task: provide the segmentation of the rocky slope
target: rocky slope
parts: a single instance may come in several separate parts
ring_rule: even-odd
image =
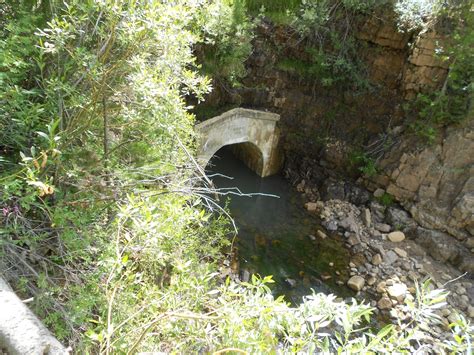
[[[308,201],[305,206],[312,213],[321,218],[326,229],[333,232],[339,231],[345,238],[347,247],[351,251],[350,274],[347,285],[358,293],[358,297],[371,300],[372,306],[377,308],[377,312],[390,317],[403,319],[407,299],[413,300],[418,287],[428,278],[432,281],[431,287],[449,290],[451,296],[447,298],[450,307],[439,311],[440,325],[431,329],[431,335],[437,339],[450,337],[449,324],[454,322],[460,313],[474,320],[474,308],[471,304],[474,294],[474,283],[467,273],[462,273],[457,269],[446,264],[444,257],[448,257],[450,249],[438,246],[436,254],[428,251],[420,243],[420,236],[414,239],[411,230],[419,228],[416,223],[404,210],[394,207],[387,208],[373,200],[367,207],[363,206],[358,207],[349,202],[339,200],[315,201],[314,195],[308,187],[301,189],[306,184],[300,182],[298,186],[300,191],[306,190],[304,194]],[[436,237],[430,230],[418,231],[426,237],[426,243],[432,243],[432,238]],[[325,233],[318,233],[318,238],[329,238]]]

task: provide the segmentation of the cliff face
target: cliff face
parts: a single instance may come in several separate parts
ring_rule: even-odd
[[[447,232],[466,244],[467,248],[474,248],[474,123],[474,119],[470,118],[463,125],[446,129],[444,136],[434,144],[417,150],[412,150],[416,143],[413,138],[406,139],[381,162],[383,173],[376,177],[368,180],[368,186],[372,189],[382,187],[399,201],[406,209],[410,211],[414,219],[422,226]]]
[[[432,28],[418,33],[402,33],[398,31],[394,15],[388,14],[366,18],[354,26],[354,30],[358,57],[364,64],[371,87],[368,91],[357,91],[350,85],[324,86],[317,79],[286,70],[280,64],[284,57],[307,61],[306,43],[298,42],[288,30],[265,22],[259,26],[254,43],[254,51],[247,63],[249,74],[244,80],[242,88],[229,92],[223,89],[215,91],[210,99],[210,105],[234,105],[263,108],[280,114],[287,171],[296,171],[307,179],[315,179],[320,186],[329,178],[356,177],[350,155],[359,147],[364,146],[376,151],[380,160],[380,172],[376,177],[358,179],[371,191],[382,187],[406,208],[421,226],[446,232],[470,249],[474,248],[474,147],[473,116],[466,120],[464,124],[447,128],[437,142],[427,146],[408,130],[403,105],[416,97],[418,93],[429,93],[443,88],[448,72],[448,64],[437,57],[436,50],[443,42],[443,35]]]

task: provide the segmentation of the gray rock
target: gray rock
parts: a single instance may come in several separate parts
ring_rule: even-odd
[[[465,242],[465,246],[469,249],[473,249],[474,247],[474,237],[471,237],[467,238]]]
[[[385,194],[385,190],[380,188],[378,188],[374,191],[373,195],[374,197],[379,198],[383,196]]]
[[[368,191],[360,187],[356,186],[352,184],[346,184],[345,195],[346,200],[350,202],[355,205],[365,205],[370,199],[370,195]]]
[[[366,227],[371,227],[372,223],[371,213],[369,209],[365,208],[362,212],[362,213],[361,217],[363,222]],[[473,240],[474,242],[474,237]]]
[[[350,246],[354,246],[355,245],[360,244],[360,240],[358,236],[355,234],[351,234],[348,239],[348,244],[349,242]]]
[[[447,308],[443,308],[440,313],[441,313],[442,316],[447,317],[451,314],[451,311]]]
[[[248,282],[250,278],[250,273],[249,271],[244,269],[243,271],[242,269],[241,276],[241,281],[246,282]]]
[[[352,232],[357,233],[358,233],[359,229],[359,228],[355,219],[353,215],[349,215],[339,223],[340,226],[345,229]]]
[[[382,237],[382,236],[381,232],[377,231],[379,230],[373,229],[371,233],[372,236],[378,238]]]
[[[386,264],[389,265],[390,265],[395,262],[400,258],[398,256],[394,251],[390,250],[385,254],[385,258],[384,259]]]
[[[329,221],[328,223],[327,221],[326,228],[330,231],[336,231],[338,226],[337,227],[337,223],[334,221]]]
[[[460,253],[459,248],[455,245],[453,237],[451,237],[447,234],[442,232],[432,230],[419,227],[416,230],[415,238],[416,242],[425,248],[430,256],[431,256],[436,260],[442,262],[451,262],[456,265],[460,263],[459,257]]]
[[[386,207],[376,201],[371,201],[370,205],[370,209],[372,216],[372,218],[373,222],[377,223],[381,223],[384,221],[385,217],[385,211]]]
[[[322,197],[325,201],[330,200],[344,200],[345,198],[345,193],[344,182],[342,181],[338,181],[331,178],[325,180],[323,184],[320,192],[321,192]]]
[[[403,229],[407,227],[415,225],[414,224],[414,222],[410,216],[407,212],[401,209],[394,207],[389,207],[386,211],[386,219],[387,223],[393,226],[397,229]]]
[[[453,264],[458,264],[459,269],[464,272],[467,272],[474,273],[474,255],[471,254],[473,253],[464,252],[466,251],[461,251],[459,254],[458,263],[456,263],[456,260],[454,260]]]
[[[367,281],[367,284],[370,286],[374,285],[376,281],[376,278],[374,276],[370,276]]]
[[[391,226],[387,224],[381,223],[376,223],[374,228],[383,233],[387,233],[391,231]]]

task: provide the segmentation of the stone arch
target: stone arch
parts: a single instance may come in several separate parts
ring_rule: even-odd
[[[247,109],[237,108],[196,125],[195,129],[199,137],[198,150],[198,161],[202,167],[205,167],[214,154],[222,147],[230,145],[239,144],[243,148],[240,152],[240,158],[252,169],[262,177],[268,176],[274,174],[279,171],[282,162],[281,155],[278,149],[279,133],[277,123],[279,120],[279,115],[267,112]],[[251,144],[259,149],[261,153],[261,162],[254,161],[254,154],[244,154],[250,152],[250,146],[244,144]]]

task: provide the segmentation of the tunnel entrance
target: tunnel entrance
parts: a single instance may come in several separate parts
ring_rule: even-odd
[[[280,170],[282,163],[282,155],[278,148],[279,136],[279,130],[277,126],[279,119],[279,115],[268,112],[237,108],[203,122],[194,127],[199,138],[197,153],[197,159],[201,166],[205,167],[210,159],[214,156],[217,151],[224,146],[234,145],[235,154],[249,166],[254,171],[261,177],[265,177],[275,174]]]
[[[209,165],[213,166],[213,161],[214,157],[219,156],[221,151],[226,151],[230,153],[237,159],[244,163],[248,168],[260,176],[263,170],[263,155],[259,147],[254,144],[250,142],[243,142],[224,146],[216,152],[214,156],[210,160]]]

